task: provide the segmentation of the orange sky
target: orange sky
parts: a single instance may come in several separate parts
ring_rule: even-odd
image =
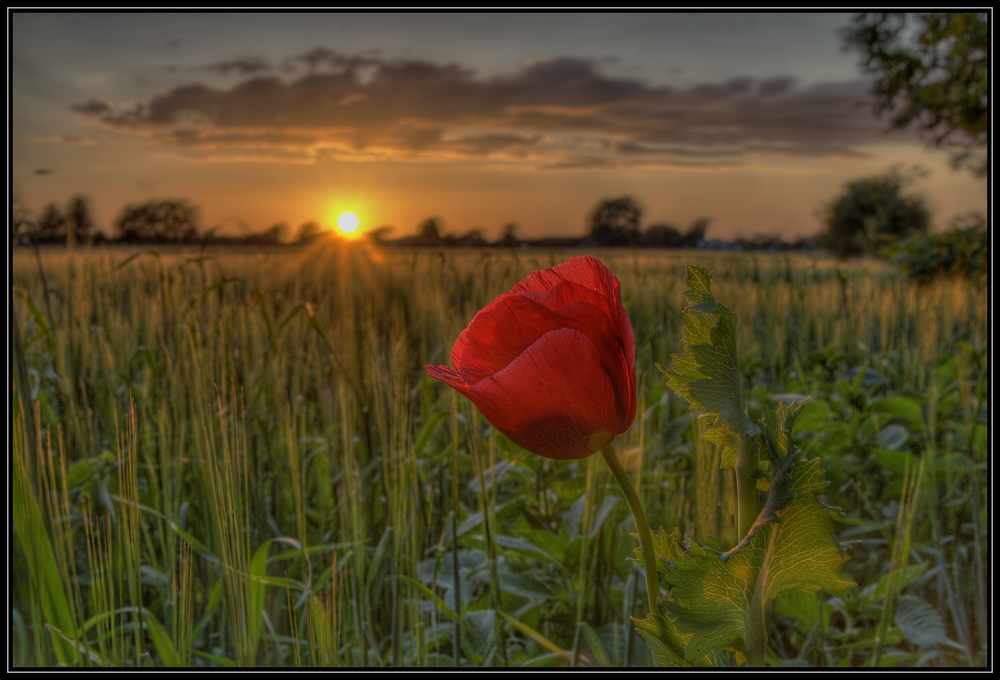
[[[14,201],[28,212],[82,193],[89,198],[98,224],[107,234],[123,205],[155,198],[184,198],[201,207],[202,228],[260,231],[283,221],[292,233],[309,219],[331,227],[345,210],[357,213],[363,230],[390,224],[393,237],[412,233],[421,220],[435,216],[454,234],[476,229],[494,239],[508,222],[518,223],[521,237],[583,234],[587,212],[601,199],[630,194],[645,207],[643,225],[666,221],[685,229],[694,219],[708,217],[710,239],[775,233],[790,238],[815,234],[821,228],[815,213],[850,180],[920,164],[929,174],[911,187],[927,196],[939,227],[957,213],[987,209],[987,184],[948,167],[946,152],[928,150],[913,132],[885,133],[886,124],[873,115],[855,55],[844,54],[837,33],[848,15],[580,14],[380,14],[14,14],[12,18],[12,156]]]

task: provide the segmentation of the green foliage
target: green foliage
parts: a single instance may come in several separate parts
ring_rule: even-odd
[[[811,592],[820,589],[835,593],[855,585],[837,573],[844,561],[843,546],[831,539],[834,520],[840,512],[820,502],[818,497],[828,485],[822,479],[818,460],[793,462],[783,485],[789,496],[775,513],[766,509],[769,519],[759,519],[747,541],[729,553],[722,553],[688,539],[682,544],[677,529],[672,540],[683,548],[657,557],[668,562],[666,580],[670,591],[661,604],[681,632],[690,634],[685,650],[685,660],[692,663],[715,649],[728,649],[743,653],[756,616],[773,599],[787,590],[795,589]]]
[[[874,255],[885,245],[910,235],[927,233],[930,222],[930,212],[923,197],[918,195],[904,195],[903,190],[912,179],[894,170],[884,175],[849,182],[840,194],[823,209],[821,217],[825,227],[822,242],[825,248],[839,257],[862,255]]]
[[[843,546],[833,538],[833,524],[840,511],[818,500],[828,483],[823,481],[818,459],[802,463],[791,442],[791,432],[802,402],[781,403],[776,411],[767,408],[758,425],[747,416],[739,376],[734,314],[715,300],[710,290],[711,276],[704,268],[691,266],[687,278],[684,343],[692,353],[673,357],[676,371],[667,371],[669,386],[689,401],[691,408],[706,417],[716,416],[704,437],[722,448],[722,467],[735,466],[739,482],[758,485],[768,491],[767,501],[739,543],[725,553],[687,539],[681,549],[678,529],[670,539],[671,545],[656,541],[657,558],[667,563],[666,582],[670,589],[661,604],[673,626],[646,624],[644,638],[658,640],[652,645],[663,662],[678,662],[667,652],[684,646],[683,661],[694,664],[719,648],[744,654],[749,665],[763,665],[766,640],[764,613],[769,602],[789,589],[835,593],[854,584],[837,573],[846,558]],[[751,510],[755,504],[740,491],[740,513]]]
[[[689,401],[700,418],[713,419],[706,433],[706,438],[722,449],[722,467],[735,467],[739,436],[745,434],[759,434],[759,428],[746,415],[736,348],[736,317],[730,310],[715,301],[710,290],[711,275],[702,267],[689,267],[686,283],[691,287],[683,293],[690,303],[684,310],[685,334],[683,342],[690,350],[689,354],[673,356],[674,369],[670,370],[657,366],[668,375],[668,386]]]
[[[840,512],[817,500],[828,484],[822,480],[818,459],[774,467],[781,469],[771,481],[782,486],[787,496],[776,511],[766,508],[745,541],[727,554],[689,538],[682,540],[678,528],[669,536],[661,529],[654,544],[658,559],[666,563],[666,582],[670,591],[660,600],[665,620],[649,617],[639,629],[645,639],[656,642],[652,647],[654,655],[665,665],[699,664],[715,649],[728,649],[744,654],[747,650],[747,639],[767,603],[788,590],[838,592],[855,585],[837,573],[844,561],[843,546],[831,539],[834,521]]]
[[[989,55],[990,33],[987,13],[873,13],[856,15],[842,34],[846,44],[861,53],[864,72],[877,76],[875,85],[876,111],[890,114],[893,128],[916,127],[930,135],[932,143],[939,145],[947,142],[960,148],[953,158],[956,166],[967,164],[975,174],[985,176],[986,160],[983,154],[974,155],[972,151],[984,149],[987,140],[989,101]]]
[[[990,266],[989,237],[984,216],[972,213],[963,220],[958,220],[952,229],[944,233],[931,235],[915,234],[906,239],[885,248],[882,254],[887,257],[906,274],[919,282],[927,283],[940,276],[961,276],[977,281],[985,281]]]

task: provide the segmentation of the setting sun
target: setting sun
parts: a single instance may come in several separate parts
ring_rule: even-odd
[[[347,234],[352,234],[359,228],[359,218],[353,213],[347,212],[340,215],[338,219],[338,226],[343,233]]]

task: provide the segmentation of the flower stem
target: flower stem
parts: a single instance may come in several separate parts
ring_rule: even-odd
[[[625,472],[617,455],[613,443],[609,442],[606,446],[602,448],[601,452],[629,507],[636,526],[642,557],[645,576],[648,602],[651,615],[658,615],[656,600],[659,594],[659,586],[657,576],[656,562],[657,558],[653,546],[652,537],[644,510],[641,504],[639,497],[628,476]]]

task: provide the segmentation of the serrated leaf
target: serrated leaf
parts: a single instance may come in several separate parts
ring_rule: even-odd
[[[716,445],[720,450],[720,462],[719,464],[721,468],[734,468],[738,459],[739,445],[739,437],[733,436],[725,425],[713,425],[707,428],[703,437],[707,441]]]
[[[710,312],[714,310],[716,302],[710,292],[711,274],[704,267],[688,266],[688,276],[685,280],[691,288],[682,293],[689,301],[691,307],[705,311]]]
[[[673,355],[673,370],[667,371],[669,387],[688,400],[692,408],[704,418],[714,418],[705,437],[723,449],[723,467],[733,467],[736,447],[732,440],[742,434],[755,435],[760,429],[747,417],[743,398],[736,347],[736,316],[728,309],[714,300],[710,290],[711,275],[702,267],[689,266],[686,281],[690,288],[683,293],[690,303],[684,310],[685,334],[683,342],[689,349],[689,354]]]
[[[684,654],[688,636],[681,634],[670,620],[661,616],[654,616],[651,612],[644,620],[632,619],[638,632],[646,642],[656,666],[663,668],[690,667],[694,665],[686,660]]]
[[[771,465],[771,476],[767,502],[745,537],[731,550],[723,555],[724,561],[745,547],[765,524],[781,521],[777,513],[794,500],[795,494],[791,487],[792,480],[791,473],[797,461],[798,455],[792,454],[781,457]]]
[[[683,556],[675,560],[667,571],[667,580],[671,587],[670,596],[664,604],[680,631],[690,635],[684,658],[690,662],[716,649],[725,648],[744,652],[743,641],[747,627],[746,622],[752,590],[751,574],[745,568],[745,560],[740,560],[740,569],[735,569],[722,562],[719,555],[705,550],[699,545],[693,544]]]
[[[683,554],[684,548],[682,543],[680,529],[676,527],[673,532],[668,534],[661,525],[658,531],[652,534],[652,542],[654,551],[657,559],[665,561],[669,564],[674,559],[678,556]],[[643,555],[640,547],[635,547],[634,551],[636,563],[640,566],[644,566]]]
[[[796,417],[809,400],[809,396],[802,400],[794,400],[789,403],[779,402],[777,410],[765,408],[762,423],[761,433],[767,444],[768,452],[768,458],[772,460],[786,456],[792,453],[791,435]]]
[[[836,571],[844,561],[843,548],[833,536],[833,521],[840,511],[822,504],[816,497],[826,489],[819,460],[793,462],[789,467],[787,480],[772,479],[773,485],[792,495],[792,499],[773,512],[774,518],[760,523],[741,549],[732,553],[726,562],[718,554],[694,544],[673,558],[665,576],[671,592],[664,603],[681,632],[691,635],[685,654],[687,661],[699,658],[713,649],[725,648],[744,653],[752,607],[760,607],[784,591],[794,589],[812,592],[821,589],[834,593],[854,585]]]

